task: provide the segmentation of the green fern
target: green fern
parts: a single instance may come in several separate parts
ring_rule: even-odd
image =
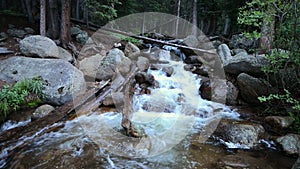
[[[3,119],[7,116],[10,111],[14,111],[18,110],[23,106],[35,107],[36,106],[41,103],[41,101],[44,97],[43,93],[42,93],[44,81],[39,77],[35,77],[37,78],[28,79],[24,79],[18,82],[12,86],[7,85],[3,86],[3,87],[0,92],[0,117]],[[36,97],[29,97],[33,95]]]

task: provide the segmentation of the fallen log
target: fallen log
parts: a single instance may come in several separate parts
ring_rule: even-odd
[[[208,50],[196,48],[188,46],[181,45],[168,42],[162,40],[154,39],[143,36],[138,35],[131,33],[126,32],[114,29],[109,28],[101,27],[100,26],[95,24],[89,23],[89,25],[102,30],[109,32],[120,34],[126,36],[132,37],[138,39],[148,41],[152,43],[154,43],[171,46],[176,47],[182,49],[188,50],[192,50],[196,52],[200,52],[210,54],[216,54],[215,50]],[[71,21],[83,24],[83,22],[79,20],[77,20],[72,18]],[[145,33],[147,33],[146,31]]]
[[[168,42],[162,40],[154,39],[143,36],[136,35],[131,33],[129,33],[114,29],[110,29],[102,27],[101,29],[106,31],[115,33],[123,35],[132,37],[137,39],[144,40],[154,43],[165,45],[176,47],[181,49],[192,50],[196,52],[208,53],[209,54],[214,54],[216,53],[215,50],[208,50],[196,48],[188,46],[181,45]]]
[[[23,137],[27,137],[29,138],[36,134],[39,131],[56,123],[65,119],[70,116],[76,112],[76,109],[79,109],[83,104],[87,102],[100,93],[103,89],[105,87],[109,84],[109,81],[105,81],[100,87],[95,90],[91,90],[87,92],[81,96],[78,96],[76,100],[70,102],[56,109],[55,110],[44,117],[36,120],[28,124],[28,125],[15,128],[8,130],[4,132],[0,135],[0,143],[4,143],[7,145],[15,143],[19,138]],[[47,129],[43,132],[39,133],[39,135],[46,132],[49,129]]]
[[[112,84],[111,87],[106,90],[94,100],[89,102],[82,106],[81,105],[81,109],[77,110],[77,112],[75,112],[79,115],[86,114],[84,115],[89,115],[99,107],[102,103],[102,102],[107,95],[112,92],[121,91],[126,84],[133,78],[138,70],[138,69],[134,63],[131,67],[131,69],[127,77],[122,81],[120,81],[117,83]]]

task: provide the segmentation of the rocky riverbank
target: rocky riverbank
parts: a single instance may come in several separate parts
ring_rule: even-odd
[[[86,42],[77,58],[68,51],[60,47],[51,39],[34,34],[34,30],[27,28],[19,29],[12,27],[5,32],[0,33],[0,41],[4,47],[7,40],[17,40],[19,49],[7,47],[0,48],[0,55],[9,58],[0,60],[0,85],[12,84],[24,78],[41,77],[46,83],[43,92],[46,97],[44,103],[50,105],[43,105],[30,115],[30,119],[37,119],[42,118],[58,106],[66,104],[70,102],[88,89],[95,88],[95,84],[105,80],[111,80],[113,85],[123,78],[116,75],[126,75],[130,70],[132,64],[136,65],[141,72],[135,76],[136,83],[143,89],[140,93],[144,94],[148,92],[147,87],[156,85],[155,79],[147,73],[147,69],[160,69],[170,76],[175,72],[166,64],[151,64],[169,52],[172,60],[177,61],[183,59],[173,50],[169,51],[159,47],[145,48],[146,44],[135,45],[129,42],[125,42],[120,39],[105,32],[98,32],[88,39],[87,33],[77,27],[72,28],[72,37],[82,44]],[[229,44],[230,48],[225,44],[219,41],[207,42],[203,36],[197,37],[189,36],[182,41],[186,44],[198,48],[203,48],[216,52],[221,60],[226,77],[226,94],[219,92],[215,95],[226,95],[226,104],[233,107],[244,106],[248,107],[259,106],[260,102],[256,97],[276,93],[276,89],[268,82],[264,80],[265,76],[261,70],[268,62],[263,55],[249,54],[246,49],[253,43],[249,42],[240,42],[234,37]],[[278,116],[258,117],[260,111],[248,114],[242,114],[238,120],[222,120],[211,138],[231,149],[244,149],[257,150],[264,146],[271,149],[283,150],[286,154],[297,156],[300,152],[300,136],[289,132],[288,127],[294,122],[290,117]],[[202,58],[191,51],[192,54],[185,53],[186,59],[182,60],[186,63],[185,69],[193,73],[201,79],[201,86],[198,91],[202,98],[210,100],[214,89],[209,76],[209,68],[202,62]],[[228,168],[251,167],[256,164],[251,162],[238,163],[234,162],[228,163],[233,157],[229,157],[221,160],[219,168]],[[103,102],[103,106],[114,106],[114,101],[110,95]],[[296,73],[291,73],[287,80],[300,75]],[[117,100],[124,100],[124,95],[119,95]],[[122,41],[121,46],[115,45]]]

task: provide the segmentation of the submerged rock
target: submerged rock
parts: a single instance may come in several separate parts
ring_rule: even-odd
[[[76,68],[68,62],[60,59],[44,59],[23,57],[15,56],[2,61],[0,65],[0,74],[4,74],[6,76],[0,76],[7,79],[0,79],[1,80],[5,81],[13,79],[14,81],[18,81],[27,78],[31,78],[39,76],[45,81],[43,92],[45,95],[47,101],[55,105],[61,105],[68,102],[73,100],[73,96],[74,97],[78,96],[81,92],[85,92],[86,88],[86,85],[83,77],[83,73]]]
[[[59,50],[55,43],[55,42],[50,39],[49,38],[38,35],[33,35],[35,36],[31,36],[27,37],[20,41],[20,51],[26,56],[37,56],[43,58],[48,57],[52,57],[59,58]]]

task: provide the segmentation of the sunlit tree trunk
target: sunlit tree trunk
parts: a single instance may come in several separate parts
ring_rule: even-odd
[[[225,18],[225,23],[223,31],[223,35],[228,35],[229,33],[230,24],[231,20],[230,17],[226,14],[225,16],[226,20]]]
[[[46,36],[46,0],[40,0],[40,35],[42,36]]]
[[[267,12],[266,13],[267,17],[264,18],[261,30],[261,32],[260,47],[263,53],[268,52],[271,50],[272,44],[274,38],[275,28],[275,19],[274,15],[275,11],[274,7],[271,5],[270,4],[267,8]]]
[[[192,34],[196,36],[197,36],[197,32],[198,34],[197,30],[198,28],[197,27],[198,23],[197,18],[198,20],[197,14],[198,16],[197,5],[197,0],[194,0],[193,3],[193,23]]]
[[[67,48],[68,44],[70,41],[70,19],[71,7],[70,9],[71,4],[71,0],[61,0],[62,4],[61,21],[61,26],[60,39],[63,47],[66,48]]]
[[[181,0],[178,0],[177,7],[177,16],[176,25],[175,34],[177,37],[178,33],[179,22],[180,12],[181,4]]]

